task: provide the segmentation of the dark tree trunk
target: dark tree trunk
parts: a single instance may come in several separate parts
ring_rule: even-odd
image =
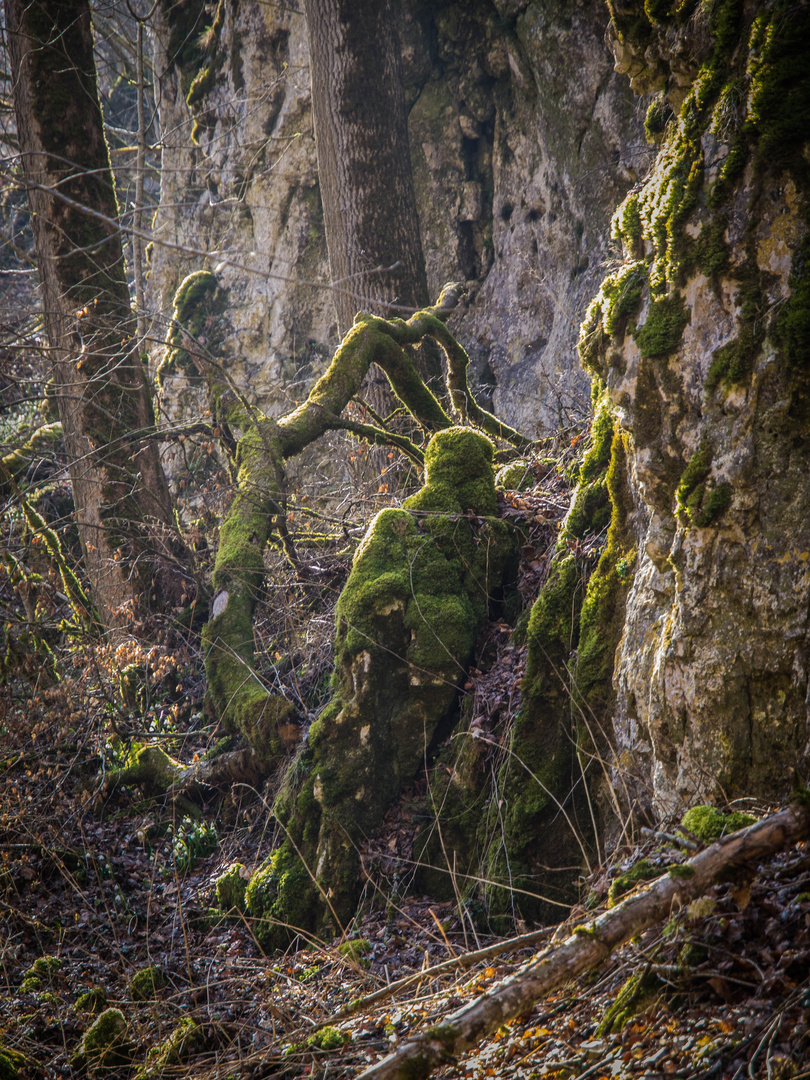
[[[90,11],[86,0],[5,0],[5,15],[22,165],[29,198],[57,400],[70,462],[70,473],[86,566],[99,616],[106,627],[122,627],[158,605],[180,604],[189,585],[174,559],[182,550],[174,530],[171,499],[160,461],[150,392],[135,338],[117,215],[117,206],[96,83]]]
[[[345,335],[359,309],[390,317],[402,313],[387,307],[388,302],[419,310],[428,304],[427,283],[412,176],[398,37],[391,0],[305,0],[312,74],[312,97],[325,227],[339,331]],[[439,379],[441,374],[437,350],[426,351],[417,363],[428,380]]]

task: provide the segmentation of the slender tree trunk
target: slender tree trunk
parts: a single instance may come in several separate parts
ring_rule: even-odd
[[[151,398],[137,343],[125,272],[117,206],[96,83],[88,0],[5,0],[6,25],[23,173],[28,190],[57,399],[67,448],[79,530],[95,602],[103,624],[111,628],[125,626],[151,608],[181,603],[190,583],[174,561],[183,552],[174,532],[171,500],[159,456]]]
[[[327,243],[340,335],[346,334],[357,311],[362,310],[389,317],[400,313],[385,306],[391,302],[418,310],[428,304],[427,283],[412,176],[398,37],[392,0],[305,0],[312,74],[312,98]],[[441,370],[437,349],[426,350],[416,363],[428,380],[441,380]]]

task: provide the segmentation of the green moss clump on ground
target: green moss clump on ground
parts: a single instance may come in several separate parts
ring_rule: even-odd
[[[366,954],[372,950],[371,942],[363,938],[358,938],[343,942],[339,945],[338,950],[339,954],[357,962],[361,961]]]
[[[261,946],[271,947],[280,940],[288,940],[297,928],[309,929],[318,910],[319,893],[306,868],[291,845],[285,844],[274,852],[254,874],[247,886],[245,900],[247,912],[254,921],[254,933]]]
[[[623,896],[632,891],[641,883],[653,880],[663,875],[667,870],[653,865],[646,859],[641,859],[625,872],[614,879],[610,886],[608,896],[609,906],[614,906]]]
[[[333,1051],[341,1048],[351,1042],[351,1036],[333,1027],[325,1027],[307,1038],[307,1046],[325,1051]]]
[[[75,1011],[85,1011],[94,1014],[100,1014],[107,1006],[107,998],[106,993],[103,988],[97,987],[82,993],[77,999],[75,1005]]]
[[[24,1055],[8,1048],[0,1044],[0,1080],[22,1080],[19,1070],[27,1064],[27,1060]]]
[[[699,805],[692,808],[686,812],[681,822],[682,826],[704,843],[708,843],[727,835],[755,824],[757,819],[753,816],[741,811],[725,813],[713,807],[705,805]]]
[[[231,866],[216,880],[215,887],[216,902],[218,907],[225,912],[234,911],[243,912],[247,911],[246,902],[247,881],[243,876],[245,866],[239,862]]]
[[[154,999],[159,991],[167,985],[166,977],[160,968],[153,964],[135,973],[129,984],[129,992],[133,1001],[144,1001]]]
[[[523,460],[519,460],[503,466],[498,470],[495,480],[496,490],[529,490],[535,482],[529,463]]]
[[[122,1012],[114,1007],[104,1011],[84,1035],[78,1049],[71,1059],[71,1065],[79,1071],[88,1073],[92,1076],[102,1077],[115,1069],[125,1067],[132,1063],[135,1053],[135,1047],[130,1037],[127,1022]]]
[[[164,1071],[180,1065],[194,1053],[202,1049],[205,1042],[203,1028],[190,1017],[185,1017],[174,1028],[166,1040],[150,1049],[147,1054],[145,1067],[137,1075],[137,1080],[146,1080],[151,1077],[163,1076]]]

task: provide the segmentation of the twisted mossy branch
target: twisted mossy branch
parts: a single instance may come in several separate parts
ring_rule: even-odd
[[[48,454],[54,453],[63,441],[62,425],[59,421],[40,426],[25,443],[2,457],[2,466],[15,481],[20,478],[36,463],[43,460]],[[0,474],[0,497],[7,495],[11,490],[4,474]]]
[[[50,528],[42,517],[21,492],[4,459],[0,463],[0,486],[11,492],[21,507],[27,524],[35,536],[41,537],[49,556],[59,572],[63,587],[76,616],[85,627],[92,628],[97,626],[97,619],[92,605],[76,575],[66,562],[58,536],[54,530]]]

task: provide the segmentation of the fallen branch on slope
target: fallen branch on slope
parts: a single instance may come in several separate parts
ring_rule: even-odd
[[[520,970],[477,999],[450,1015],[444,1022],[411,1039],[381,1061],[364,1071],[358,1080],[425,1080],[435,1067],[450,1062],[509,1021],[531,1009],[537,1001],[561,983],[567,982],[604,961],[614,949],[651,927],[666,921],[679,908],[700,896],[732,869],[756,865],[789,845],[810,836],[810,802],[803,793],[802,801],[712,845],[655,882],[631,894],[621,904],[589,923],[576,927],[567,940],[543,950]]]

